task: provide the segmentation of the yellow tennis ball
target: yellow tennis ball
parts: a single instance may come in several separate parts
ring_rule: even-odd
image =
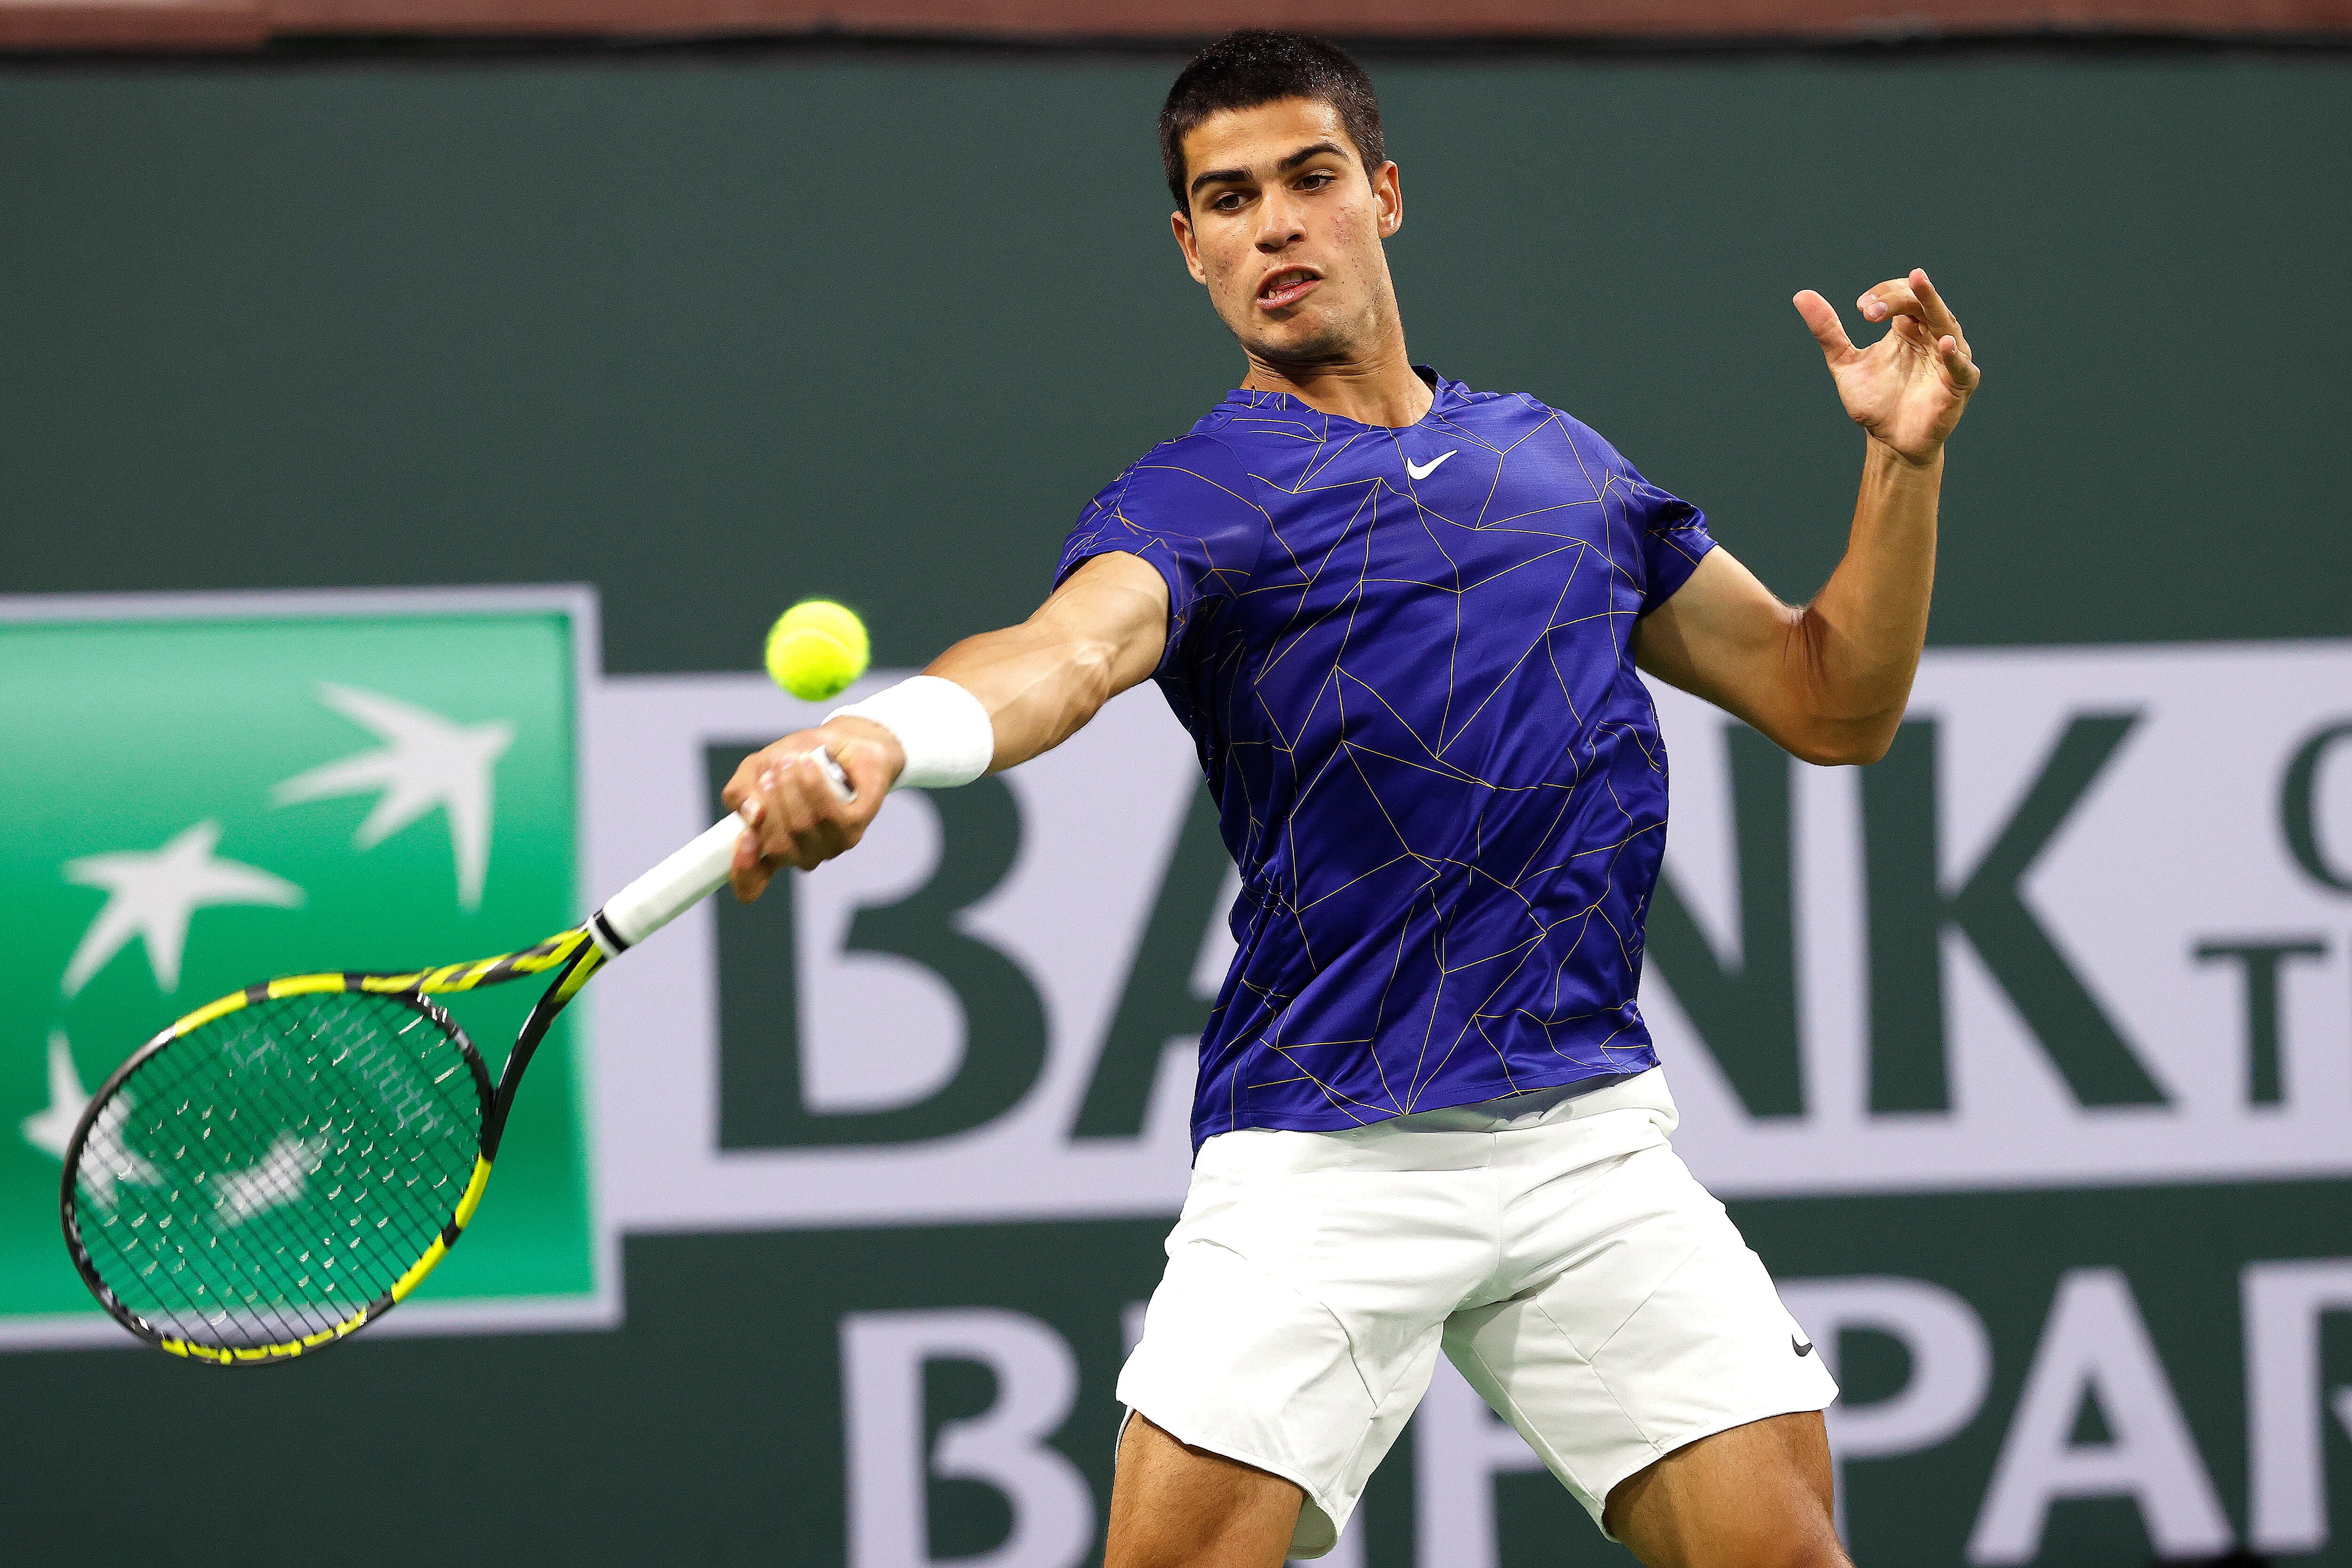
[[[870,654],[868,633],[858,615],[841,604],[826,600],[807,600],[790,607],[772,627],[765,647],[765,666],[775,682],[791,695],[809,702],[830,698],[856,682],[866,670]]]

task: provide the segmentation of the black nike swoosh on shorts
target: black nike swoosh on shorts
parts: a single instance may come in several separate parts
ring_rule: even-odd
[[[1800,1358],[1812,1354],[1815,1348],[1812,1343],[1800,1341],[1793,1335],[1790,1342],[1793,1353]]]

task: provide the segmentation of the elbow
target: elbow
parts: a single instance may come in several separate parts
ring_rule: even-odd
[[[1790,622],[1791,643],[1798,651],[1798,670],[1775,691],[1773,724],[1765,730],[1786,752],[1809,764],[1824,768],[1865,766],[1880,760],[1890,748],[1907,705],[1908,683],[1891,708],[1884,706],[1885,695],[1849,677],[1834,678],[1824,671],[1821,642],[1822,631],[1809,610],[1796,613]]]
[[[1817,767],[1860,767],[1874,763],[1884,756],[1888,747],[1883,744],[1862,744],[1849,742],[1793,748],[1793,754],[1801,760]]]
[[[1860,746],[1852,748],[1849,756],[1844,760],[1843,765],[1866,766],[1875,763],[1885,757],[1891,747],[1895,733],[1891,729],[1886,732]]]
[[[1782,747],[1804,762],[1820,768],[1868,766],[1881,759],[1890,748],[1897,728],[1895,725],[1874,725],[1866,728],[1840,727],[1812,731],[1783,739]]]

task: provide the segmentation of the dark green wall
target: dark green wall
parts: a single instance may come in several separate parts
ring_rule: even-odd
[[[6,591],[587,580],[604,587],[614,670],[740,667],[778,604],[818,586],[862,598],[887,663],[916,663],[948,637],[1024,612],[1082,500],[1142,448],[1181,429],[1234,378],[1238,357],[1175,261],[1150,137],[1168,63],[790,57],[283,68],[19,69],[0,77],[0,476]],[[1841,301],[1916,262],[1929,266],[1965,317],[1990,378],[1953,454],[1937,639],[1968,643],[2339,633],[2352,625],[2338,589],[2352,547],[2332,518],[2352,385],[2352,60],[2221,57],[1722,59],[1691,63],[1388,63],[1378,70],[1409,202],[1394,256],[1416,353],[1475,385],[1530,390],[1580,414],[1716,517],[1721,535],[1791,598],[1810,592],[1835,558],[1857,453],[1787,298],[1810,284]]]
[[[745,668],[781,603],[824,589],[868,609],[884,664],[917,664],[949,637],[1024,613],[1083,498],[1230,385],[1239,359],[1175,262],[1149,135],[1169,61],[781,56],[299,66],[16,68],[0,73],[0,592],[588,580],[602,588],[612,670]],[[1936,639],[1951,643],[2205,639],[2352,633],[2346,419],[2352,407],[2352,59],[2343,56],[1985,56],[1380,65],[1410,218],[1392,252],[1416,353],[1475,385],[1529,390],[1580,414],[1716,517],[1719,534],[1790,597],[1809,592],[1835,559],[1859,452],[1787,297],[1811,285],[1840,301],[1916,262],[1929,266],[1968,322],[1990,382],[1953,450]],[[631,1241],[620,1333],[376,1344],[291,1370],[219,1375],[131,1350],[0,1356],[0,1483],[13,1561],[86,1560],[149,1563],[838,1563],[843,1522],[834,1320],[847,1308],[989,1300],[1052,1317],[1080,1349],[1089,1380],[1065,1444],[1101,1483],[1119,1307],[1150,1290],[1160,1227],[1138,1224]],[[1743,1208],[1750,1231],[1801,1270],[1937,1271],[1935,1260],[1820,1241],[1790,1204]],[[1505,1539],[1537,1562],[1603,1560],[1560,1493],[1517,1479],[1503,1486]],[[2083,1565],[2146,1560],[2128,1512],[2087,1511],[2052,1535]],[[1900,1476],[1856,1485],[1855,1521],[1892,1563],[1906,1551]],[[1404,1485],[1386,1473],[1371,1497],[1375,1568],[1402,1564]],[[941,1496],[942,1549],[988,1545],[989,1499]]]

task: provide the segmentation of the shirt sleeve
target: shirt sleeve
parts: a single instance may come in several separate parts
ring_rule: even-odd
[[[1248,497],[1250,482],[1223,446],[1213,441],[1195,439],[1169,444],[1146,455],[1087,504],[1067,538],[1054,579],[1056,588],[1088,559],[1110,552],[1132,553],[1152,565],[1165,580],[1170,596],[1168,638],[1159,671],[1165,674],[1181,666],[1185,648],[1216,621],[1249,583],[1269,523],[1265,512]]]
[[[1646,616],[1672,597],[1686,581],[1706,554],[1716,547],[1704,515],[1697,507],[1651,484],[1628,465],[1622,479],[1628,517],[1635,531],[1643,570],[1643,599],[1639,614]]]

